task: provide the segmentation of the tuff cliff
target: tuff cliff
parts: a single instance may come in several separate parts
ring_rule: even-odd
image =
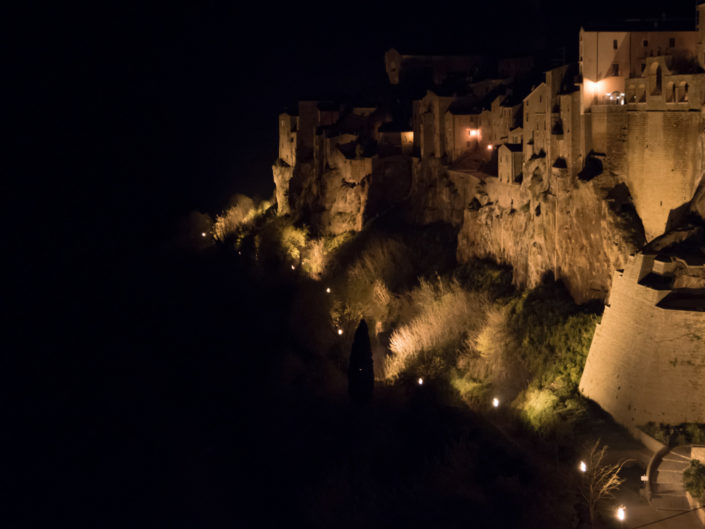
[[[518,187],[489,179],[477,181],[474,201],[463,213],[463,221],[458,238],[457,256],[460,262],[476,257],[489,257],[497,261],[510,263],[514,270],[514,281],[519,284],[533,286],[539,283],[545,272],[552,272],[556,278],[562,280],[578,303],[593,299],[604,299],[610,288],[612,271],[622,267],[628,255],[633,254],[644,242],[643,233],[626,188],[618,185],[606,190],[601,187],[602,179],[597,178],[589,182],[573,181],[564,176],[544,179],[538,173]]]

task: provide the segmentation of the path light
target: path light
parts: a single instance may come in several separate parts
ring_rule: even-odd
[[[343,333],[343,331],[340,327],[337,331],[338,335],[342,335]]]
[[[494,408],[498,408],[499,404],[499,400],[496,396],[492,401],[492,405]]]
[[[205,238],[206,236],[206,232],[202,232],[201,235],[201,236]]]
[[[291,266],[291,270],[295,270],[295,265],[292,264]]]
[[[626,508],[623,504],[617,508],[616,515],[617,519],[621,522],[623,522],[626,518]]]
[[[418,383],[418,385],[423,385],[424,381],[422,377],[419,377],[417,381]]]
[[[330,288],[326,288],[326,293],[330,294],[331,293],[331,289]]]
[[[587,466],[585,462],[584,461],[580,461],[579,466],[579,470],[584,473],[586,472],[587,468]]]

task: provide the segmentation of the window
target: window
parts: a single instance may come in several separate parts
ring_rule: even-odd
[[[615,64],[617,63],[611,65],[611,75],[614,76],[619,76],[619,64]]]
[[[615,38],[615,40],[613,40],[613,49],[616,50],[618,49],[618,42]]]
[[[645,69],[645,63],[641,63],[641,72],[643,73]]]
[[[648,45],[648,40],[643,40],[643,47],[647,47]]]
[[[675,38],[669,38],[669,47],[671,48],[675,47]]]

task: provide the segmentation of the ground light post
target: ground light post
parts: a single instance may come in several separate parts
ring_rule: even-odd
[[[617,508],[616,512],[616,516],[619,521],[620,521],[620,527],[624,527],[624,523],[626,519],[626,507],[623,505],[621,505]]]
[[[608,498],[614,497],[614,493],[621,487],[625,480],[619,474],[623,466],[628,460],[613,464],[604,463],[607,446],[602,445],[598,439],[591,448],[585,460],[580,461],[578,468],[584,477],[580,481],[580,492],[588,508],[591,526],[594,526],[598,505]],[[621,505],[616,514],[623,526],[623,521],[626,517],[626,508]]]

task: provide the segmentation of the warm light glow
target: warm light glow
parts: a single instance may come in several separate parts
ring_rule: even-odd
[[[596,95],[604,91],[604,81],[599,81],[595,82],[587,79],[585,79],[583,83],[585,92],[590,95]]]
[[[493,149],[493,145],[492,144],[488,144],[490,145],[487,145],[487,150],[491,150]]]
[[[622,505],[623,506],[619,506],[616,512],[616,516],[618,520],[623,521],[625,520],[626,516],[626,507]]]
[[[469,129],[468,131],[468,135],[471,137],[477,137],[479,133],[480,132],[476,129]]]
[[[295,270],[295,265],[291,265],[291,270]]]
[[[202,237],[206,237],[206,232],[202,232],[201,235]]]
[[[492,401],[492,405],[494,408],[498,408],[499,404],[499,399],[495,397]]]
[[[584,461],[580,461],[579,468],[581,472],[585,473],[587,469],[587,466],[585,462]]]
[[[418,383],[418,385],[423,385],[423,378],[419,377],[417,381]]]
[[[331,289],[330,288],[326,288],[326,293],[330,294],[331,293]]]
[[[339,328],[337,331],[338,335],[342,335],[343,334],[343,330]]]

